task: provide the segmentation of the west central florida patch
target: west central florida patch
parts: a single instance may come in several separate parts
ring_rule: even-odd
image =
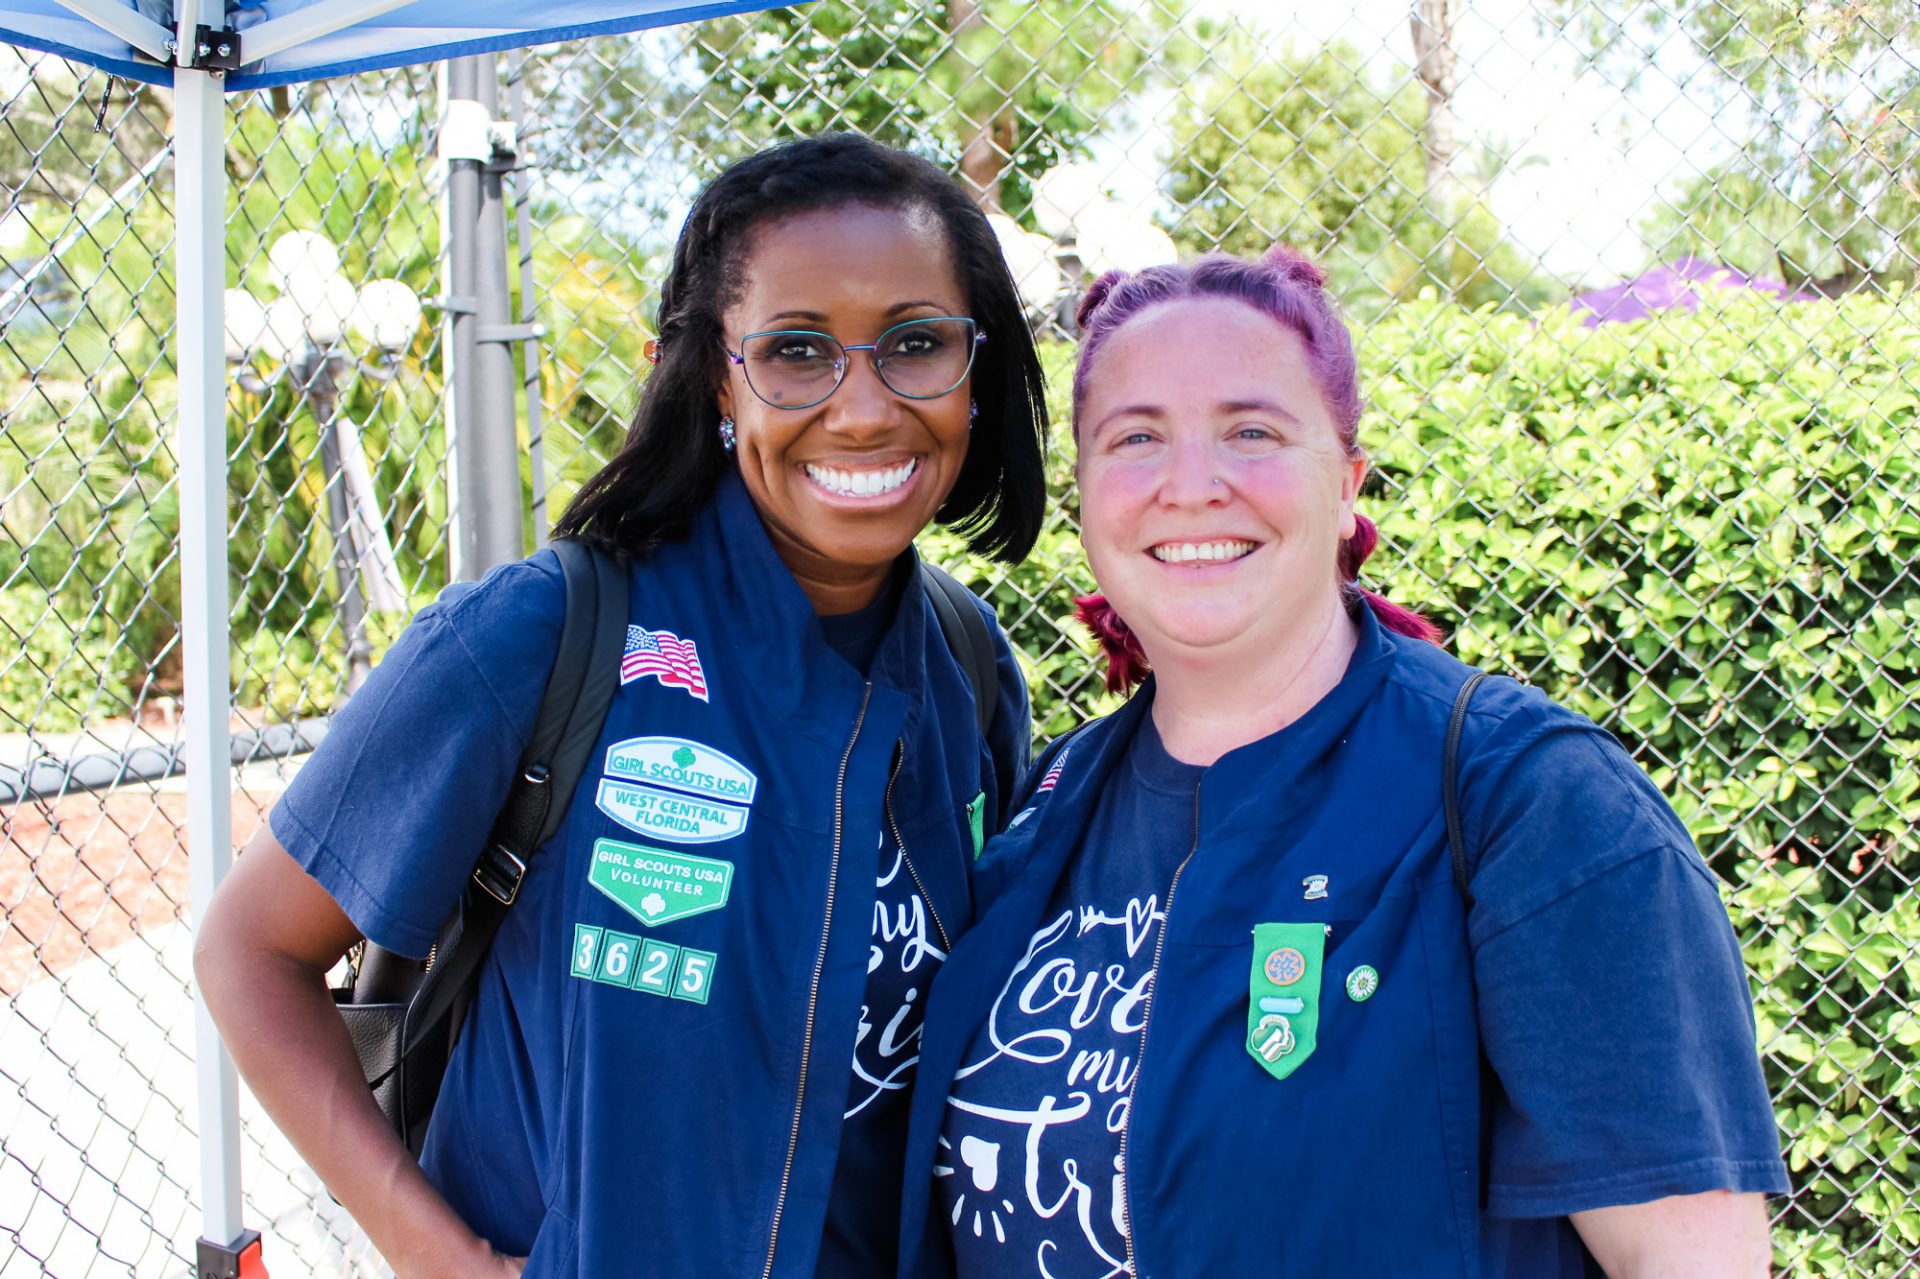
[[[643,923],[651,927],[722,908],[728,899],[734,867],[730,862],[603,838],[595,841],[589,875],[590,884]]]
[[[758,778],[737,760],[703,743],[673,737],[655,736],[622,740],[607,750],[605,773],[596,790],[595,805],[615,822],[641,835],[682,843],[705,844],[733,838],[746,831]]]
[[[598,784],[596,806],[614,821],[640,834],[686,843],[709,843],[733,838],[745,831],[750,811],[745,808],[715,803],[686,794],[604,777]]]

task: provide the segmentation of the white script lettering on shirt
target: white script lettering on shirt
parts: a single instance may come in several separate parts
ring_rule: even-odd
[[[917,1059],[923,1018],[918,1001],[926,982],[907,987],[898,1007],[890,1011],[874,1037],[875,1019],[868,1004],[861,1005],[852,1070],[856,1081],[845,1117],[851,1118],[883,1094],[908,1088]],[[867,974],[871,976],[888,962],[888,951],[898,946],[894,961],[902,974],[914,974],[924,966],[930,971],[946,956],[930,938],[926,904],[917,890],[910,892],[906,904],[888,902],[886,892],[905,872],[903,855],[896,849],[891,867],[878,877]]]
[[[1155,894],[1129,900],[1124,910],[1111,914],[1087,904],[1062,913],[1038,930],[993,1005],[986,1028],[991,1054],[958,1070],[960,1080],[1002,1063],[1018,1063],[1024,1080],[1035,1066],[1057,1070],[1059,1091],[1047,1090],[1032,1108],[993,1108],[950,1096],[948,1104],[962,1113],[1019,1129],[1025,1166],[1022,1182],[1028,1207],[1041,1219],[1053,1219],[1070,1209],[1089,1250],[1117,1275],[1125,1274],[1124,1250],[1107,1246],[1093,1223],[1104,1215],[1113,1237],[1126,1238],[1119,1160],[1111,1169],[1083,1170],[1073,1156],[1048,1156],[1046,1135],[1100,1110],[1107,1133],[1120,1134],[1127,1126],[1131,1090],[1138,1068],[1135,1053],[1151,996],[1154,970],[1143,948],[1166,917]],[[1083,970],[1077,957],[1055,953],[1070,935],[1079,938],[1104,927],[1123,931],[1126,960]],[[968,1137],[972,1153],[990,1152],[997,1165],[1001,1143]],[[1047,1256],[1057,1245],[1043,1242],[1035,1259],[1038,1274],[1048,1274]],[[1059,1189],[1050,1195],[1046,1173],[1050,1163],[1059,1170]],[[980,1190],[981,1169],[968,1164],[975,1190]],[[996,1219],[994,1234],[1005,1241],[1001,1223]],[[950,1168],[936,1168],[936,1175],[953,1175]],[[956,1224],[964,1204],[956,1200]]]

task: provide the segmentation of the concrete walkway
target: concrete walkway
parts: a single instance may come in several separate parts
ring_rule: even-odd
[[[20,880],[63,911],[49,928],[32,911],[34,893],[12,894],[13,923],[28,930],[6,939],[35,953],[36,963],[12,966],[0,992],[0,1279],[191,1278],[195,1242],[200,1232],[190,926],[185,920],[183,832],[170,821],[153,825],[137,815],[123,827],[100,819],[114,802],[157,811],[181,806],[187,779],[177,778],[8,811],[7,842],[0,846],[0,881]],[[264,1258],[275,1279],[376,1279],[389,1273],[344,1211],[332,1201],[242,1086],[244,1223],[265,1236]],[[235,839],[240,840],[304,761],[298,756],[235,769]],[[129,725],[115,732],[40,739],[41,748],[70,751],[121,749],[150,735]],[[157,911],[130,905],[119,916],[100,904],[145,901],[127,875],[150,874]],[[104,860],[112,874],[104,897],[82,873],[92,860]],[[77,811],[57,839],[35,826],[70,805]],[[69,913],[83,920],[83,946],[59,946]],[[24,741],[0,736],[0,763],[25,758]],[[135,844],[152,837],[168,847],[136,850]]]
[[[106,955],[83,960],[60,977],[35,980],[0,1009],[0,1279],[92,1279],[106,1275],[182,1279],[192,1274],[192,1249],[199,1232],[189,928],[177,923],[121,945]],[[247,1226],[263,1231],[267,1266],[278,1279],[310,1275],[327,1279],[372,1279],[387,1273],[363,1236],[326,1194],[243,1087],[243,1177]]]

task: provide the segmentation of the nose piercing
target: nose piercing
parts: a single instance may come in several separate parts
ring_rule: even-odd
[[[1212,485],[1217,486],[1221,486],[1223,482],[1220,478],[1216,477],[1211,480]]]

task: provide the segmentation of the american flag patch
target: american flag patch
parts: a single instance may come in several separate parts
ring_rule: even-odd
[[[1036,794],[1052,790],[1058,782],[1062,774],[1065,763],[1071,751],[1071,746],[1066,746],[1047,771],[1036,788]]]
[[[703,702],[708,701],[708,688],[694,641],[682,639],[668,631],[629,626],[621,666],[621,685],[651,675],[667,687],[684,689]]]

